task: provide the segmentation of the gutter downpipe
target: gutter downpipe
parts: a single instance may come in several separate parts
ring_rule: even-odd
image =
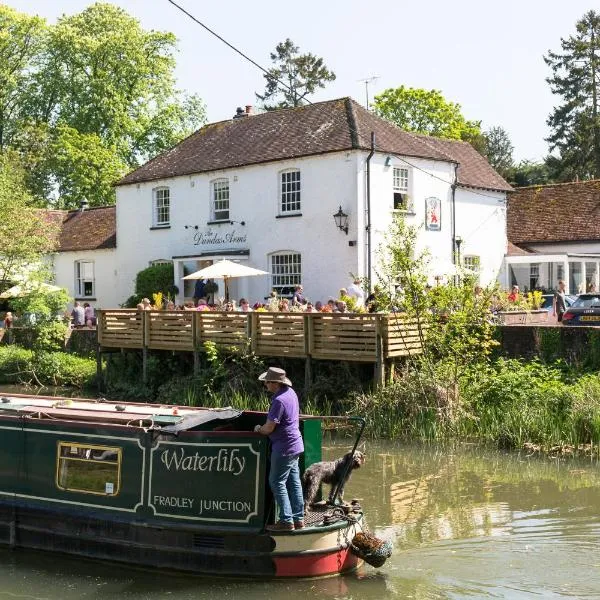
[[[452,208],[452,246],[451,255],[452,263],[456,265],[456,258],[457,260],[456,251],[456,211],[455,196],[457,185],[458,178],[457,173],[458,167],[458,163],[455,163],[454,172],[454,181],[451,186],[452,192],[451,200]]]
[[[370,173],[370,162],[375,152],[375,132],[371,131],[371,149],[366,161],[366,198],[367,220],[366,228],[367,234],[367,244],[368,248],[367,257],[367,272],[368,294],[371,294],[371,281],[372,259],[371,236],[371,196]]]

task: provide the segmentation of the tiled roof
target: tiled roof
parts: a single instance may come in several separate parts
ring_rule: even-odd
[[[507,231],[508,239],[515,244],[538,242],[552,242],[600,240],[600,180],[586,181],[518,188],[509,196],[507,214]]]
[[[459,184],[464,186],[499,191],[509,191],[513,189],[491,166],[485,158],[467,142],[439,138],[431,136],[420,136],[425,138],[428,143],[438,150],[445,153],[455,162],[459,164],[457,175]]]
[[[200,129],[173,148],[158,156],[121,179],[116,185],[122,185],[281,160],[355,149],[369,150],[371,145],[371,132],[375,133],[375,144],[377,152],[460,163],[458,180],[464,185],[489,189],[507,190],[512,189],[469,144],[447,140],[440,140],[403,131],[393,124],[371,113],[350,98],[343,98],[294,108],[278,110],[210,124]]]
[[[59,239],[58,252],[86,250],[107,249],[116,248],[116,206],[107,206],[83,210],[69,211],[50,211],[51,213],[62,214],[62,221]]]
[[[506,254],[509,256],[518,256],[529,255],[533,253],[532,251],[518,246],[509,241],[507,243],[507,250]]]

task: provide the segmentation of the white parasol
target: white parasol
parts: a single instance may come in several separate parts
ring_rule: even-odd
[[[229,299],[228,288],[228,280],[234,278],[264,275],[269,274],[265,271],[228,260],[224,259],[218,261],[207,267],[183,277],[184,280],[213,279],[223,279],[225,284],[225,298]]]
[[[65,288],[63,288],[42,282],[28,282],[30,283],[18,284],[8,289],[1,294],[0,295],[0,299],[3,299],[26,296],[30,294],[38,292],[47,293],[57,292]]]

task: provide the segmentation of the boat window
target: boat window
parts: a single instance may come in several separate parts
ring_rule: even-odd
[[[56,483],[58,488],[62,490],[110,496],[115,496],[119,494],[122,448],[66,442],[59,442],[57,452],[57,468]]]

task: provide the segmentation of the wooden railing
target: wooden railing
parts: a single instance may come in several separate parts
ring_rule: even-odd
[[[417,321],[399,314],[303,313],[176,311],[138,311],[131,309],[98,311],[98,341],[100,350],[119,348],[154,349],[197,352],[203,350],[203,342],[210,341],[221,347],[241,346],[250,343],[253,352],[262,356],[310,357],[318,359],[376,362],[385,359],[420,353],[422,349],[421,338]]]

